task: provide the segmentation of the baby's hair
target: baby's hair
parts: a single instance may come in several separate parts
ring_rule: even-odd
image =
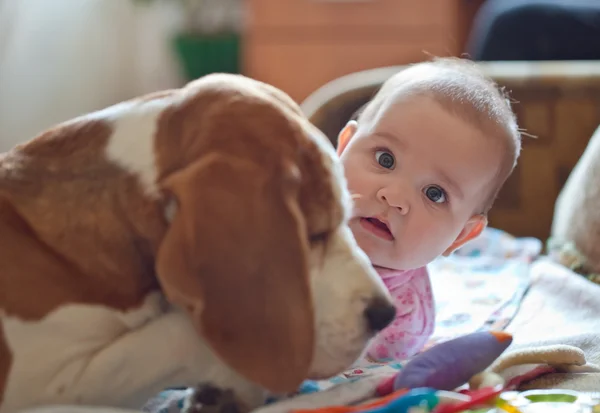
[[[503,162],[488,198],[479,212],[485,214],[489,211],[502,186],[515,167],[521,148],[521,134],[507,93],[481,71],[474,62],[459,58],[433,58],[432,60],[413,64],[393,76],[384,83],[372,100],[356,111],[353,117],[360,124],[376,121],[387,104],[395,98],[402,95],[431,97],[447,111],[480,129],[484,133],[502,141],[504,148]]]

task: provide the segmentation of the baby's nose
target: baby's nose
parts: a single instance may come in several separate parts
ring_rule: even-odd
[[[395,208],[403,215],[407,214],[409,210],[409,203],[406,196],[401,193],[392,193],[391,191],[381,190],[379,194],[379,197],[381,201],[386,203],[391,207]]]

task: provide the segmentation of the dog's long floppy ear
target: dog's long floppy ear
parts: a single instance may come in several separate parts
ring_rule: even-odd
[[[189,311],[198,330],[221,359],[240,374],[274,392],[294,391],[307,376],[314,349],[314,322],[308,270],[308,244],[304,220],[297,201],[299,178],[291,167],[288,171],[267,171],[256,163],[226,154],[214,153],[167,177],[164,188],[177,198],[178,208],[159,250],[157,262],[158,276],[169,299]]]

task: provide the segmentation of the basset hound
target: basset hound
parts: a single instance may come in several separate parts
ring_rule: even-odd
[[[0,413],[10,413],[46,405],[84,405],[140,409],[146,400],[166,388],[204,383],[233,390],[249,410],[263,403],[266,392],[277,394],[293,391],[305,378],[325,378],[344,370],[359,357],[368,340],[392,321],[395,311],[388,293],[346,225],[352,204],[334,149],[324,135],[309,123],[288,95],[272,86],[239,75],[216,74],[197,79],[184,87],[144,96],[62,123],[0,156]]]

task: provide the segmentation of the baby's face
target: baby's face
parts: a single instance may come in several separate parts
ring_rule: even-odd
[[[350,225],[360,246],[370,257],[374,265],[397,269],[410,269],[425,265],[441,254],[448,253],[481,231],[485,225],[485,218],[477,214],[488,196],[501,164],[502,148],[498,140],[483,135],[480,130],[446,110],[432,99],[424,96],[412,96],[390,103],[376,121],[358,125],[350,123],[340,135],[351,136],[346,146],[341,138],[338,149],[344,166],[350,190],[355,197],[355,209]]]

